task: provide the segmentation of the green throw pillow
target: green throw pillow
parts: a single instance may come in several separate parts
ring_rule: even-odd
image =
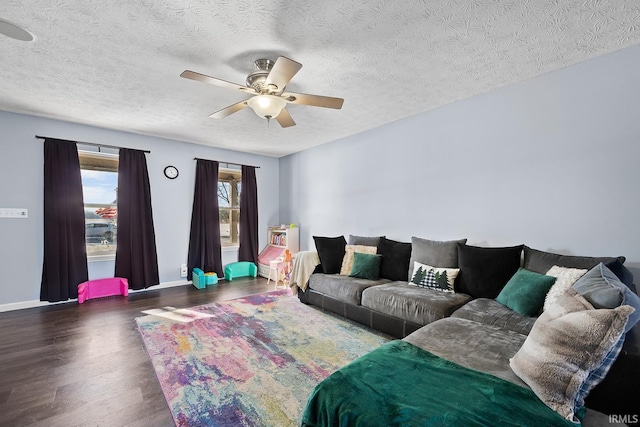
[[[372,280],[378,280],[382,256],[378,254],[367,254],[355,252],[353,265],[349,275],[353,277]]]
[[[534,316],[538,314],[543,305],[545,297],[557,278],[548,276],[525,269],[521,267],[511,278],[496,298],[496,301],[525,316]]]

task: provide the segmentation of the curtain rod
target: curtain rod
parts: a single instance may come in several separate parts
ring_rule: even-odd
[[[53,140],[62,141],[73,142],[85,145],[95,146],[99,148],[102,147],[106,148],[119,149],[125,148],[127,147],[122,147],[110,145],[95,143],[86,142],[80,141],[73,141],[62,139],[43,136],[35,135],[35,138],[40,139],[49,139]],[[150,151],[148,150],[137,150],[146,153],[150,153]]]
[[[260,166],[246,165],[232,162],[218,161],[217,162],[219,163],[228,165],[243,166],[251,167],[256,168],[260,168]],[[212,160],[195,157],[194,156],[194,160],[206,160],[210,161]]]

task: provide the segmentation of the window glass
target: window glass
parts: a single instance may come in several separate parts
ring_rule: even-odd
[[[85,221],[86,249],[88,257],[115,255],[117,239],[117,188],[118,176],[117,172],[118,162],[118,155],[79,151],[83,190]]]
[[[220,216],[220,224],[221,244],[223,247],[228,246],[238,246],[239,242],[239,213],[241,190],[241,171],[229,169],[221,169],[219,173],[218,190],[218,200]]]

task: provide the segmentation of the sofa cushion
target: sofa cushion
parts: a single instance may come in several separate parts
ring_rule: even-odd
[[[614,309],[594,309],[588,301],[571,288],[562,295],[539,317],[521,348],[510,361],[511,368],[536,394],[546,404],[568,420],[575,422],[576,405],[581,387],[593,371],[599,369],[624,332],[624,327],[633,308],[625,305]]]
[[[450,317],[466,319],[473,321],[526,335],[529,333],[535,322],[536,318],[522,315],[501,304],[493,299],[479,298],[471,301],[464,305],[453,313]]]
[[[409,267],[407,270],[407,276],[410,277],[413,271],[414,262],[418,262],[436,267],[445,268],[458,268],[458,256],[457,245],[466,243],[467,239],[454,240],[450,241],[434,241],[413,236],[411,244],[412,245],[411,256],[409,263]]]
[[[523,268],[519,268],[517,272],[512,276],[496,298],[496,301],[515,311],[524,316],[535,316],[541,311],[546,295],[556,280],[556,278],[527,270]]]
[[[350,275],[353,266],[354,258],[354,253],[356,252],[370,254],[376,254],[377,250],[377,246],[354,245],[348,244],[345,247],[345,252],[342,263],[340,273],[338,274],[345,275]]]
[[[636,310],[630,315],[625,329],[625,333],[629,331],[634,325],[640,321],[640,298],[621,282],[617,276],[611,272],[602,262],[590,270],[573,285],[574,289],[583,296],[596,308],[607,309],[617,308],[621,305],[629,305]]]
[[[346,241],[344,236],[332,237],[313,236],[315,244],[323,271],[326,274],[337,274],[340,272],[345,252]]]
[[[347,241],[349,245],[373,246],[377,247],[381,238],[385,236],[372,236],[374,237],[350,235],[350,234]]]
[[[439,268],[416,262],[414,262],[414,266],[409,285],[413,285],[432,289],[447,292],[454,292],[454,282],[459,272],[459,269],[445,268]]]
[[[523,267],[529,270],[544,274],[554,265],[565,267],[584,269],[590,269],[601,262],[605,263],[617,260],[622,264],[627,260],[623,256],[617,257],[600,257],[572,256],[557,254],[533,249],[524,245],[524,254]]]
[[[382,255],[380,273],[380,277],[395,281],[408,281],[408,270],[412,247],[411,243],[400,242],[389,239],[382,236],[378,244],[377,253]]]
[[[465,293],[475,298],[495,298],[509,280],[516,272],[520,266],[522,245],[510,247],[494,247],[490,248],[471,246],[459,243],[457,248],[458,252],[458,262],[460,270],[456,283],[456,292]]]
[[[369,287],[390,282],[386,279],[380,279],[376,281],[356,278],[347,276],[335,275],[330,275],[319,273],[315,273],[310,277],[309,284],[309,288],[343,302],[355,305],[360,305],[363,290]]]
[[[356,252],[354,255],[354,260],[352,269],[349,276],[362,279],[375,280],[379,280],[379,273],[382,256],[378,254],[369,254]]]
[[[362,306],[369,308],[376,311],[420,325],[424,325],[439,319],[450,316],[453,312],[471,299],[468,295],[457,293],[448,293],[410,285],[405,282],[392,282],[387,284],[367,288],[362,293]]]
[[[503,379],[525,387],[524,382],[513,373],[509,366],[509,359],[519,350],[527,336],[512,331],[503,329],[499,327],[460,318],[445,318],[429,324],[423,327],[404,338],[407,342],[424,349],[438,356],[468,368],[494,375]]]

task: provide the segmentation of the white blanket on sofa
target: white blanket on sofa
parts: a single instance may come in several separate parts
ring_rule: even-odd
[[[291,274],[290,286],[294,294],[297,294],[299,288],[305,291],[308,285],[309,279],[315,268],[320,262],[318,255],[316,251],[302,251],[297,253],[296,257],[295,257]]]

